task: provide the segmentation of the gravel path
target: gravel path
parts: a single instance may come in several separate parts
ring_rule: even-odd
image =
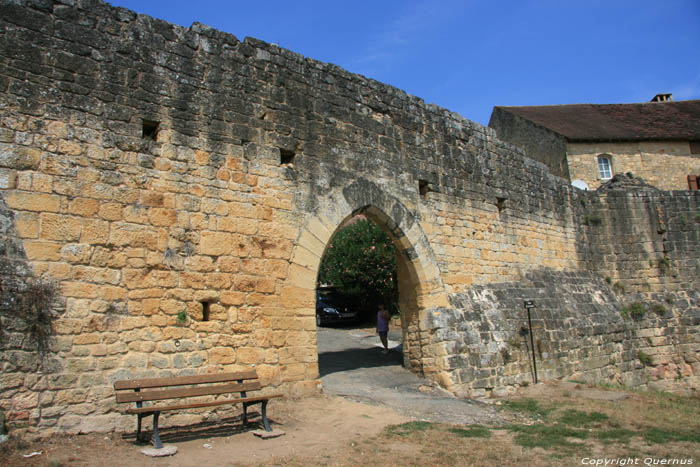
[[[415,419],[456,424],[490,423],[500,420],[497,412],[491,405],[474,400],[458,399],[430,382],[402,368],[401,333],[394,330],[389,333],[389,353],[384,355],[377,335],[362,329],[334,328],[318,328],[319,366],[324,393],[343,396],[356,400],[386,406]]]

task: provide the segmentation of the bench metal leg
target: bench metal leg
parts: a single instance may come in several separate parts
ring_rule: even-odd
[[[243,409],[242,422],[244,425],[248,423],[247,413],[247,409],[249,404],[244,402],[243,405]]]
[[[136,437],[137,441],[141,441],[142,439],[142,420],[144,416],[148,415],[150,414],[137,414],[137,420],[138,418],[137,425],[137,432]]]
[[[155,448],[160,450],[163,446],[163,445],[160,439],[158,429],[158,421],[160,413],[159,411],[153,413],[153,443]]]
[[[268,432],[272,431],[269,422],[267,418],[266,412],[267,400],[263,400],[265,401],[262,401],[261,408],[262,420],[266,431]]]

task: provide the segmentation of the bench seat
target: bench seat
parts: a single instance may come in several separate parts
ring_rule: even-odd
[[[232,404],[243,404],[243,424],[247,423],[247,408],[251,405],[260,404],[262,421],[266,431],[271,431],[266,412],[267,403],[270,399],[283,396],[279,394],[269,394],[248,396],[248,391],[259,391],[263,389],[255,369],[236,372],[162,378],[146,378],[115,381],[114,386],[117,403],[136,403],[136,407],[127,408],[126,413],[137,415],[137,439],[141,437],[142,418],[153,414],[153,444],[158,449],[162,447],[158,431],[158,419],[161,412],[166,411],[218,406]],[[219,396],[238,393],[236,397],[203,401],[190,401],[190,399],[205,396]],[[144,402],[149,404],[144,407]]]

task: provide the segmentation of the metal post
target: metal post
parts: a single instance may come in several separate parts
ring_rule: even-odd
[[[536,354],[534,346],[533,328],[531,322],[531,314],[530,309],[535,307],[534,302],[529,300],[524,301],[524,305],[527,311],[528,321],[528,325],[530,337],[532,353],[533,364],[534,374],[534,381],[536,385],[538,382],[536,363]]]

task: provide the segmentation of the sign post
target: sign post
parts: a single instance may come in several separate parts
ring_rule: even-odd
[[[530,310],[535,307],[534,301],[530,300],[524,300],[524,306],[527,312],[528,322],[528,326],[530,338],[530,347],[532,351],[533,366],[534,372],[534,381],[536,385],[538,382],[536,363],[536,355],[534,345],[533,331],[531,321],[531,314]]]

